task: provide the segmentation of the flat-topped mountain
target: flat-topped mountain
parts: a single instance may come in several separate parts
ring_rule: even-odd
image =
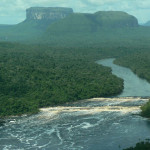
[[[57,20],[62,19],[73,13],[73,9],[71,8],[55,7],[32,7],[26,10],[26,19],[29,20]]]
[[[72,34],[83,34],[88,33],[90,34],[94,32],[101,32],[107,30],[107,29],[116,30],[119,28],[130,28],[139,27],[138,22],[136,18],[135,17],[124,12],[118,11],[100,11],[92,14],[90,13],[74,13],[72,9],[73,8],[53,7],[32,7],[26,10],[26,19],[22,22],[18,24],[10,26],[0,26],[0,39],[2,40],[13,41],[17,41],[34,40],[44,36],[46,39],[50,39],[49,35],[55,35],[59,34],[63,35],[67,33]]]
[[[108,11],[106,12],[104,11],[100,11],[93,14],[85,13],[74,13],[63,19],[54,23],[49,26],[47,34],[52,33],[64,33],[73,33],[81,32],[79,33],[86,32],[96,32],[102,30],[104,29],[102,28],[109,28],[113,29],[131,27],[138,27],[138,21],[135,17],[124,12],[116,11]]]
[[[95,18],[100,25],[104,27],[137,27],[138,25],[138,20],[133,16],[128,14],[128,13],[120,11],[99,11],[100,12],[96,12],[94,15],[93,13],[93,18]]]

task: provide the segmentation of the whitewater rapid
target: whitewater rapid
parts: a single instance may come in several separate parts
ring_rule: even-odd
[[[86,100],[81,101],[73,103],[69,103],[63,106],[56,107],[42,108],[39,114],[34,115],[30,116],[23,116],[18,118],[14,118],[5,123],[4,126],[0,127],[0,149],[9,150],[14,150],[18,149],[23,150],[35,150],[33,149],[42,150],[96,150],[120,150],[120,147],[124,148],[133,145],[141,139],[150,138],[150,130],[149,121],[139,116],[140,111],[140,107],[148,101],[148,99],[144,99],[139,97],[135,98],[97,98]]]

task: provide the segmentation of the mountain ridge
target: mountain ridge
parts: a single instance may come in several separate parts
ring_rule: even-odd
[[[62,32],[64,35],[64,33],[79,32],[96,32],[102,29],[103,28],[115,28],[134,27],[138,27],[138,21],[135,17],[124,12],[118,11],[111,11],[103,12],[105,11],[100,11],[92,14],[88,13],[74,13],[63,19],[51,24],[48,28],[47,33],[57,33],[57,34]]]
[[[57,34],[72,33],[91,33],[100,31],[104,28],[110,28],[114,30],[114,29],[128,27],[138,27],[138,21],[135,17],[124,12],[118,11],[99,11],[95,13],[74,13],[72,9],[73,8],[51,7],[32,7],[26,10],[27,13],[26,18],[24,21],[12,26],[0,26],[0,40],[9,41],[25,41],[34,40],[41,36],[45,35],[44,34],[48,37],[47,35],[53,34]]]

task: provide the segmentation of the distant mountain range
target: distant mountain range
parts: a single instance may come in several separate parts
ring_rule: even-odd
[[[61,34],[61,33],[65,34],[66,33],[74,33],[81,32],[79,33],[86,32],[96,32],[102,29],[103,28],[114,28],[133,27],[138,27],[138,22],[136,18],[124,12],[110,11],[106,12],[102,11],[92,14],[80,13],[75,13],[70,15],[62,20],[59,21],[54,23],[48,27],[47,34],[54,33]]]
[[[124,28],[134,28],[139,26],[138,21],[135,17],[124,12],[118,11],[100,11],[93,14],[85,13],[74,13],[72,9],[71,8],[51,7],[33,7],[26,10],[26,20],[16,25],[0,25],[0,40],[9,41],[23,41],[27,40],[36,39],[42,35],[46,37],[48,37],[53,34],[56,35],[60,35],[78,33],[92,33],[101,31],[105,28],[117,29]]]

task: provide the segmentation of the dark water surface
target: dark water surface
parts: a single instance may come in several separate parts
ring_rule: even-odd
[[[139,105],[140,106],[147,102],[147,99],[137,98],[99,98],[95,99],[87,100],[74,103],[69,106],[41,109],[41,112],[39,114],[27,117],[26,116],[22,117],[9,121],[0,127],[0,150],[55,150],[120,150],[127,147],[132,146],[140,140],[149,139],[150,137],[150,122],[146,119],[143,118],[137,115],[140,111]],[[119,96],[140,96],[138,95],[133,95],[136,93],[140,93],[142,88],[140,86],[138,91],[132,92],[125,87],[124,93]],[[126,74],[130,80],[134,80],[130,73],[131,71],[123,67],[121,67],[125,69],[123,73],[123,70],[118,71],[118,77],[120,74]],[[116,64],[114,68],[113,64],[111,64],[113,60],[109,59],[109,60],[98,61],[100,62],[98,63],[107,65],[107,63],[112,65],[113,72],[117,72],[117,68]],[[144,86],[145,90],[143,91],[142,96],[148,96],[148,93],[145,92],[146,88],[149,88],[148,84],[145,80],[141,80],[144,82],[137,84]],[[125,84],[131,87],[132,82],[131,81],[127,84],[127,80],[126,79]],[[135,80],[139,81],[138,76]],[[146,90],[149,92],[149,89]]]

